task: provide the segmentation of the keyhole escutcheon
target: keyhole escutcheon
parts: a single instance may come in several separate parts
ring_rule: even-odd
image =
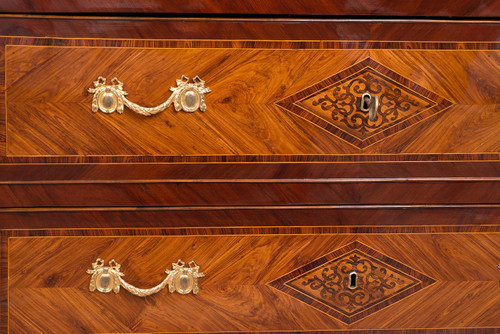
[[[357,288],[358,286],[358,274],[355,272],[351,272],[349,275],[349,282],[348,287],[353,290]]]
[[[370,107],[372,98],[370,94],[368,93],[364,93],[361,98],[361,102],[360,109],[364,112],[369,112]]]
[[[379,100],[378,96],[374,95],[373,96],[369,93],[367,92],[363,94],[362,94],[359,106],[360,110],[365,113],[369,113],[369,119],[370,121],[374,121],[376,117],[379,106]]]

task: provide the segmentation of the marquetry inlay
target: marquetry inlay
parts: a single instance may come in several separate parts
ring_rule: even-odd
[[[434,280],[362,244],[354,242],[288,274],[270,284],[282,291],[348,323],[356,321],[409,295],[434,282]],[[355,288],[351,285],[352,273],[356,276],[357,283]]]
[[[309,115],[305,117],[321,127],[358,147],[363,148],[372,144],[400,131],[409,126],[417,123],[449,106],[450,102],[444,99],[376,62],[371,59],[367,59],[294,95],[277,103],[297,114],[297,107]],[[378,97],[379,103],[376,116],[373,120],[369,120],[369,114],[360,110],[361,98],[365,92]],[[317,122],[318,118],[324,122]]]

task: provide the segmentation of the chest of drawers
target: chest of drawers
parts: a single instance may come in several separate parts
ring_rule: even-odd
[[[58,1],[54,4],[12,1],[4,5],[0,20],[0,324],[2,333],[216,333],[241,332],[430,333],[495,333],[500,327],[500,122],[499,113],[500,63],[498,22],[474,17],[499,16],[496,2],[427,6],[349,1],[342,5],[322,2],[252,3],[129,2],[120,8],[108,3]],[[463,17],[445,20],[442,16]]]

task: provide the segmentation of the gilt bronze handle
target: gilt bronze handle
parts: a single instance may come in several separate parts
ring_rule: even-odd
[[[197,76],[193,78],[191,83],[186,76],[182,75],[181,79],[176,80],[177,87],[170,87],[171,95],[165,102],[155,107],[144,107],[130,101],[125,96],[129,94],[123,90],[123,82],[120,82],[116,77],[112,79],[110,85],[106,85],[106,78],[99,76],[97,80],[93,82],[94,88],[89,88],[88,92],[94,94],[92,102],[92,111],[96,112],[99,110],[104,113],[112,113],[116,111],[121,114],[126,106],[133,111],[144,116],[151,116],[164,110],[170,106],[173,101],[176,111],[193,112],[198,109],[202,111],[206,111],[205,94],[211,92],[209,88],[205,86],[205,82]]]
[[[120,286],[133,294],[141,297],[145,297],[156,293],[160,291],[168,285],[170,293],[177,292],[181,294],[187,294],[191,292],[197,295],[199,291],[198,282],[198,278],[205,276],[204,273],[199,271],[199,266],[193,261],[189,262],[187,268],[184,262],[179,259],[176,263],[172,263],[173,270],[166,269],[167,276],[162,282],[154,287],[147,289],[138,288],[126,282],[122,277],[125,274],[120,271],[121,266],[113,259],[109,262],[108,266],[104,266],[104,259],[98,258],[92,265],[92,269],[87,269],[87,274],[91,274],[89,289],[92,292],[96,290],[103,293],[108,293],[112,291],[116,293],[120,293]]]

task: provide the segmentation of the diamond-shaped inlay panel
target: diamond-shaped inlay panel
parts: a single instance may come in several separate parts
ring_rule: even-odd
[[[428,108],[435,106],[434,102],[409,90],[405,87],[387,78],[367,66],[359,72],[325,89],[299,101],[298,104],[327,121],[332,121],[336,126],[360,140],[364,140],[381,131],[385,125],[392,125],[415,115]],[[374,121],[370,121],[368,114],[359,110],[361,95],[365,92],[379,96],[380,102],[379,110]]]
[[[418,280],[402,273],[394,270],[374,258],[362,253],[358,249],[346,254],[288,282],[288,285],[332,307],[349,316],[356,314],[359,310],[370,306],[390,297],[407,288],[417,284]],[[350,280],[349,273],[356,273],[358,282],[355,289],[349,289]]]
[[[312,122],[346,141],[358,147],[363,148],[383,139],[425,119],[449,107],[452,103],[435,94],[369,58],[319,83],[281,101],[277,104]],[[375,119],[371,121],[368,114],[360,110],[361,97],[364,93],[368,93],[379,98],[379,108]]]
[[[352,323],[411,294],[433,283],[433,279],[406,266],[358,242],[354,242],[290,273],[270,283],[274,287],[310,305],[347,323]],[[356,274],[356,287],[352,287],[352,273]]]

